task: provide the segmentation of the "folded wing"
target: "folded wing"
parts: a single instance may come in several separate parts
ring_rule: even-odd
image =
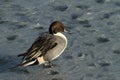
[[[21,56],[23,56],[22,63],[24,62],[25,63],[32,61],[35,61],[38,57],[43,56],[47,53],[47,51],[53,48],[57,45],[56,40],[56,39],[53,35],[46,33],[43,34],[37,38],[30,48],[26,51],[28,52],[18,55],[18,57]]]

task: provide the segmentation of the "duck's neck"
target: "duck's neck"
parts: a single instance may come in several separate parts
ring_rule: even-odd
[[[53,35],[59,36],[63,38],[67,41],[67,40],[66,36],[59,32]]]

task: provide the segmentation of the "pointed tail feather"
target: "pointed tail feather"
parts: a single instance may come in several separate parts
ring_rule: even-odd
[[[24,61],[19,64],[15,65],[16,66],[9,68],[12,69],[16,68],[20,66],[25,67],[34,65],[38,64],[38,61],[37,60],[34,60],[30,61]]]
[[[37,60],[32,60],[30,61],[26,61],[19,64],[19,66],[23,66],[24,67],[33,65],[37,63]]]
[[[26,55],[26,53],[22,53],[22,54],[17,55],[17,57],[24,56]]]

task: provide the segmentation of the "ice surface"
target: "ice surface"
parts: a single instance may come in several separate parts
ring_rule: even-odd
[[[120,80],[120,1],[118,0],[0,0],[0,80]],[[50,23],[56,20],[62,21],[65,25],[66,30],[69,32],[65,33],[68,39],[68,47],[60,57],[54,61],[52,62],[57,65],[57,66],[50,69],[43,68],[42,65],[34,66],[23,68],[9,69],[20,62],[21,58],[17,58],[17,55],[26,51],[31,45],[34,41],[39,35],[41,33],[48,30]]]

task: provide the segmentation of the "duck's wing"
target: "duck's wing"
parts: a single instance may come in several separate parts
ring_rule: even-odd
[[[18,55],[19,56],[23,56],[23,60],[28,61],[32,60],[38,58],[36,57],[44,56],[47,51],[53,48],[57,45],[56,40],[56,39],[53,35],[46,33],[43,34],[36,39],[36,40],[32,45],[27,51],[28,52]]]

